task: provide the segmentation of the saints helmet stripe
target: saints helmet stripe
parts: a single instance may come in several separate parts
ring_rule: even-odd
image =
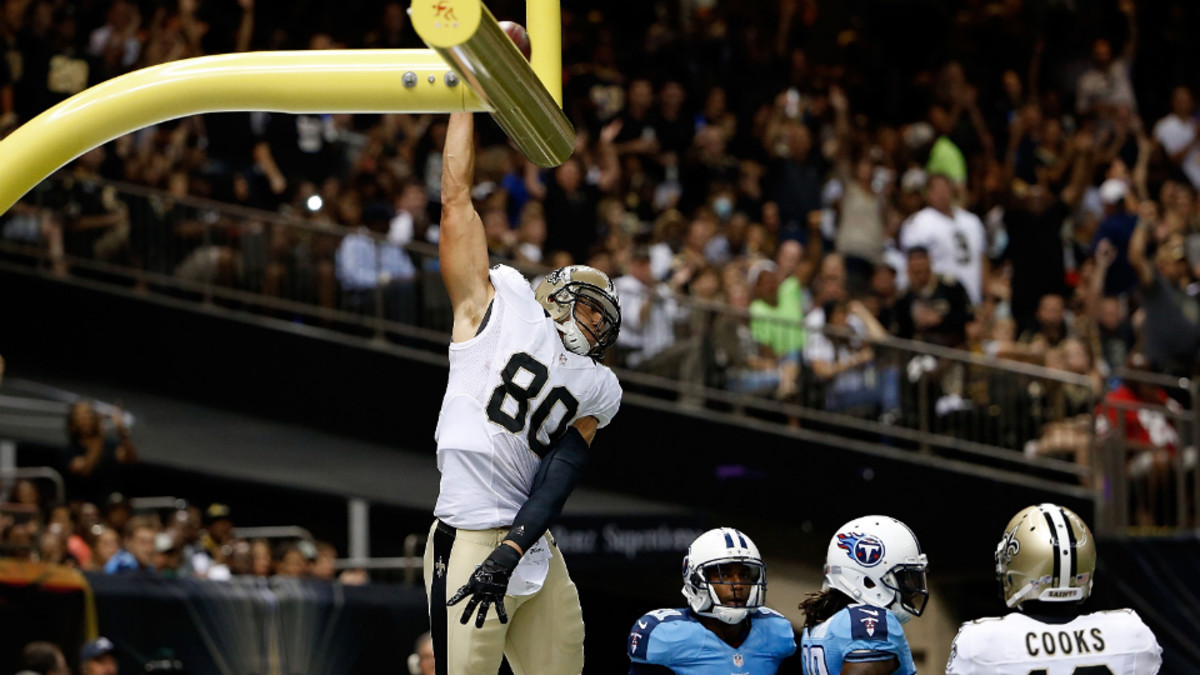
[[[1050,535],[1050,542],[1054,549],[1053,556],[1053,566],[1052,577],[1055,579],[1061,579],[1062,560],[1059,554],[1058,537],[1057,529],[1050,510],[1041,508],[1041,512],[1048,526]]]
[[[1073,575],[1067,576],[1075,567],[1073,549],[1072,535],[1070,525],[1058,506],[1046,505],[1041,509],[1054,534],[1051,542],[1055,549],[1054,554],[1054,566],[1053,573],[1057,580],[1057,588],[1069,588]]]
[[[1065,524],[1066,528],[1068,544],[1067,548],[1070,552],[1070,560],[1068,585],[1073,582],[1078,573],[1078,568],[1077,543],[1072,524],[1065,511],[1060,506],[1059,511]]]

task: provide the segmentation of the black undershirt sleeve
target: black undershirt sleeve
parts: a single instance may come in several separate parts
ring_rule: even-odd
[[[522,551],[528,551],[546,531],[560,513],[568,497],[578,484],[588,460],[588,444],[576,428],[570,427],[562,438],[553,445],[543,458],[536,474],[529,498],[515,516],[512,528],[506,538],[519,546]]]

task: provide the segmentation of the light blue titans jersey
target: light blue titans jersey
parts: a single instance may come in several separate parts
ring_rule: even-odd
[[[888,609],[867,605],[853,605],[843,609],[826,621],[810,629],[805,629],[802,635],[802,661],[805,675],[840,675],[844,663],[853,662],[882,661],[895,657],[900,665],[893,675],[916,675],[916,670],[906,638],[898,620]]]
[[[701,624],[689,609],[661,609],[644,615],[633,625],[628,641],[628,653],[632,663],[631,673],[638,672],[640,663],[669,668],[675,675],[774,675],[782,661],[796,651],[794,630],[790,622],[779,613],[767,608],[758,608],[749,612],[752,627],[744,642],[737,649],[731,646]]]

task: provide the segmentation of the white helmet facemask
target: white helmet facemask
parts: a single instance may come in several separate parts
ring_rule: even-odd
[[[573,316],[568,316],[565,320],[554,323],[561,336],[565,347],[573,353],[587,357],[594,347]]]
[[[682,592],[691,610],[698,615],[714,618],[728,624],[737,624],[745,620],[749,612],[765,604],[766,586],[766,573],[765,566],[754,543],[740,531],[730,528],[717,528],[702,535],[693,542],[684,560]],[[718,593],[718,586],[736,586],[744,589],[744,601],[738,607],[723,604]]]

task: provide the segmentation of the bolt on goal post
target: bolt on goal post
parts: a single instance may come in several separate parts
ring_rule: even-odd
[[[134,71],[84,90],[25,123],[0,142],[0,215],[55,170],[91,149],[136,130],[188,115],[219,112],[260,111],[296,114],[490,112],[521,152],[539,167],[553,167],[565,162],[574,150],[574,131],[561,108],[561,18],[558,0],[528,0],[527,9],[533,59],[528,63],[480,0],[416,0],[412,13],[414,27],[432,49],[281,51],[215,55],[175,61]],[[457,21],[444,22],[448,10]]]

